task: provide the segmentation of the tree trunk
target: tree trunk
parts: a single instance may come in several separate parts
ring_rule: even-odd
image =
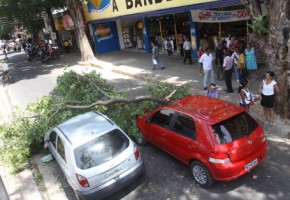
[[[56,40],[58,47],[59,50],[62,46],[62,43],[60,39],[59,34],[56,28],[54,19],[52,15],[51,9],[49,6],[47,9],[46,7],[46,12],[49,20],[52,31],[56,34]]]
[[[270,34],[264,35],[258,33],[254,33],[254,40],[256,45],[260,50],[263,53],[265,62],[270,70],[276,74],[276,78],[280,91],[276,97],[275,112],[282,117],[290,119],[290,57],[289,53],[290,37],[290,0],[265,0],[266,5],[268,13],[267,17],[269,21],[268,27],[269,27]],[[260,11],[261,9],[259,5],[256,0],[241,0],[246,6],[251,13],[251,16],[256,16],[261,15]]]
[[[76,33],[79,44],[81,55],[81,60],[84,61],[95,59],[95,58],[94,54],[90,45],[87,37],[85,33],[83,19],[80,8],[81,8],[81,1],[77,0],[72,0],[70,4],[68,6],[76,27],[77,35]]]

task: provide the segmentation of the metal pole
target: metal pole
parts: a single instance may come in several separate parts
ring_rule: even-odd
[[[177,32],[177,28],[176,23],[175,16],[173,13],[174,27],[175,34],[176,48],[178,52],[178,39],[177,36],[178,38]]]
[[[163,41],[162,30],[162,24],[160,19],[159,18],[159,23],[160,31],[160,35],[161,41]]]
[[[218,31],[219,39],[219,43],[221,43],[222,36],[221,33],[221,23],[219,21],[219,33]]]

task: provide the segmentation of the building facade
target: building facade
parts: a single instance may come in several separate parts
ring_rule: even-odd
[[[248,33],[247,25],[249,16],[240,4],[240,0],[140,0],[89,0],[87,4],[83,5],[86,21],[89,25],[91,34],[94,40],[96,54],[100,54],[112,51],[120,50],[151,52],[151,41],[157,41],[164,53],[166,48],[164,43],[168,38],[172,44],[176,54],[182,53],[182,44],[186,36],[191,41],[193,58],[197,56],[197,50],[200,45],[204,47],[210,46],[214,48],[216,43],[229,32],[240,37],[245,37]]]

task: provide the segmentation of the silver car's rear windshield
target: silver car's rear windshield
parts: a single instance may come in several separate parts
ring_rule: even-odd
[[[215,137],[219,144],[224,144],[232,142],[241,138],[247,135],[248,135],[258,127],[258,124],[248,113],[244,112],[240,114],[221,122],[212,126],[213,134],[214,132]]]
[[[74,154],[77,167],[81,169],[88,169],[96,166],[106,162],[112,159],[122,152],[123,151],[129,146],[129,140],[120,130],[116,129],[102,135],[87,143],[75,149]]]

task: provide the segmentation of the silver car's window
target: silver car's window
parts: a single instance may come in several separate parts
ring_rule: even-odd
[[[53,145],[56,149],[56,143],[57,133],[53,131],[50,133],[49,140]]]
[[[120,130],[116,129],[114,130],[102,135],[95,139],[75,149],[74,154],[77,167],[81,169],[88,169],[96,166],[106,162],[112,159],[125,150],[129,145],[129,140]]]
[[[228,119],[217,124],[212,126],[213,132],[218,143],[223,144],[229,143],[233,141],[237,140],[247,135],[248,135],[257,128],[258,124],[248,113],[244,112],[243,113]]]
[[[65,152],[64,144],[63,143],[60,137],[58,137],[57,146],[57,150],[59,154],[64,160],[65,161],[66,161]]]

